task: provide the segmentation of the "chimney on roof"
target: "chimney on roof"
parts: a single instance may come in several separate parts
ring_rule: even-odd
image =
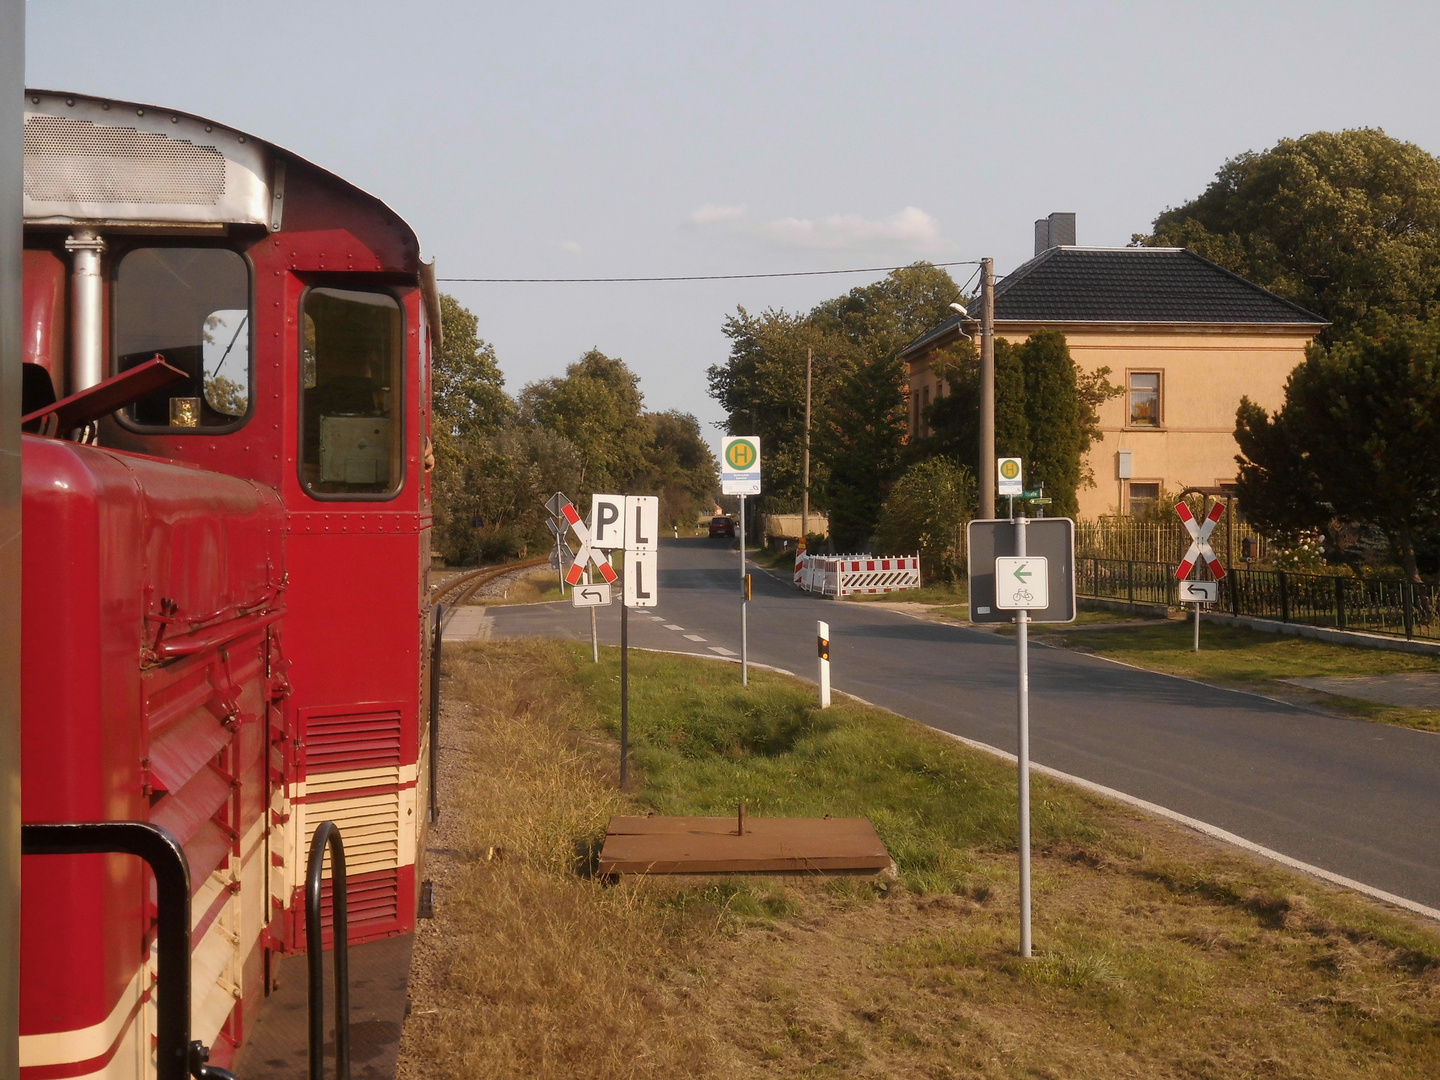
[[[1037,219],[1034,224],[1035,234],[1035,250],[1033,254],[1038,255],[1050,248],[1060,246],[1072,246],[1076,244],[1076,213],[1051,213],[1047,218]]]

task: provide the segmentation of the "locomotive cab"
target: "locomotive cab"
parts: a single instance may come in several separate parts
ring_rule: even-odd
[[[345,843],[351,943],[413,932],[429,807],[431,611],[427,599],[431,498],[424,454],[429,435],[429,352],[439,332],[438,299],[412,230],[383,203],[323,169],[252,136],[175,109],[33,90],[26,97],[24,313],[26,380],[25,512],[46,524],[25,533],[24,821],[151,819],[177,833],[196,872],[195,1029],[224,1065],[247,1038],[279,957],[305,948],[302,890],[310,836],[321,821],[334,821]],[[21,972],[34,1003],[22,1026],[22,1076],[138,1075],[121,1047],[139,1044],[154,957],[116,943],[145,941],[148,930],[76,908],[57,909],[46,891],[26,894],[22,916],[36,982]],[[70,933],[91,935],[94,999],[73,1015],[38,973],[47,939]],[[65,402],[146,368],[164,367],[164,385],[127,397],[119,409],[70,430],[56,429]],[[119,857],[67,856],[52,863],[133,898],[134,920],[149,919],[137,869]],[[103,688],[61,710],[31,672]],[[53,593],[56,574],[83,582],[70,608],[28,599]],[[45,748],[57,745],[102,747],[93,767]],[[65,618],[80,619],[90,637],[77,636]],[[61,1044],[86,1047],[73,1061]]]

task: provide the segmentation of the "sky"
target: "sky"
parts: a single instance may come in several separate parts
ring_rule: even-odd
[[[314,161],[383,199],[412,225],[441,277],[596,277],[776,273],[995,258],[1001,276],[1033,254],[1033,220],[1054,211],[1076,212],[1081,245],[1123,246],[1165,209],[1198,195],[1227,158],[1314,131],[1371,126],[1440,153],[1439,5],[1431,3],[1086,3],[852,3],[523,3],[228,0],[28,0],[27,84],[174,107],[242,129]],[[717,436],[722,413],[707,392],[706,370],[728,355],[722,322],[739,307],[801,310],[881,277],[879,273],[760,280],[626,284],[443,284],[476,314],[514,393],[526,383],[560,373],[590,347],[624,359],[639,375],[648,408],[691,411]],[[963,285],[973,267],[952,268]]]

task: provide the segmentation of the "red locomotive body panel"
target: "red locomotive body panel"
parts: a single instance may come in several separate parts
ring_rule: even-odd
[[[249,873],[256,902],[242,900],[247,864],[262,872],[267,745],[271,710],[270,660],[283,578],[283,516],[277,497],[259,484],[131,455],[28,436],[24,441],[23,651],[22,812],[26,822],[150,820],[173,831],[187,849],[196,896],[196,942],[205,946],[209,924],[222,917],[238,923],[246,906],[264,913],[264,874]],[[24,1077],[82,1076],[125,1054],[142,1061],[149,1054],[144,999],[149,988],[143,945],[150,904],[140,863],[126,856],[86,855],[29,859],[22,883],[22,1057]],[[196,1013],[207,1038],[234,1039],[233,994],[216,999],[211,984],[196,981]]]
[[[345,843],[352,943],[413,930],[427,803],[430,483],[424,464],[429,425],[431,322],[439,308],[412,230],[380,201],[292,154],[196,117],[71,95],[29,93],[26,118],[42,135],[25,159],[63,180],[73,163],[103,160],[117,193],[138,168],[130,200],[26,196],[26,360],[48,370],[60,396],[77,390],[60,362],[62,348],[92,357],[90,383],[159,355],[189,379],[130,404],[98,424],[98,448],[42,438],[25,440],[24,821],[152,820],[180,838],[193,869],[193,1036],[214,1044],[213,1062],[227,1064],[265,993],[266,952],[305,949],[302,890],[310,837],[319,821],[334,820]],[[152,1072],[151,901],[139,863],[120,855],[27,859],[23,915],[22,1064],[26,1080],[66,1076],[144,1077]],[[197,195],[154,206],[146,154],[182,139],[184,164],[168,158],[176,191],[194,183]]]

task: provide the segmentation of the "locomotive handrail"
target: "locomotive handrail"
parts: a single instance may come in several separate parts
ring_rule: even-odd
[[[438,799],[438,770],[440,703],[440,668],[443,644],[444,604],[437,604],[435,608],[434,631],[431,648],[430,687],[430,750],[429,773],[429,821],[433,823],[438,819],[440,813]]]
[[[321,906],[321,889],[325,849],[330,847],[332,875],[332,931],[335,996],[335,1080],[350,1080],[350,1059],[347,886],[344,848],[340,832],[332,821],[324,821],[314,831],[310,849],[306,881],[306,936],[309,983],[309,1080],[323,1080],[324,1042],[323,932]]]
[[[247,615],[204,630],[160,641],[151,650],[158,660],[167,660],[208,651],[224,645],[246,634],[273,624],[285,616],[287,610],[282,607],[262,613]]]
[[[135,855],[147,863],[155,876],[157,897],[157,1080],[236,1080],[228,1070],[206,1064],[209,1051],[200,1041],[190,1039],[191,999],[191,911],[190,872],[187,857],[178,840],[165,829],[147,822],[106,822],[92,823],[21,824],[22,855],[117,853]]]

